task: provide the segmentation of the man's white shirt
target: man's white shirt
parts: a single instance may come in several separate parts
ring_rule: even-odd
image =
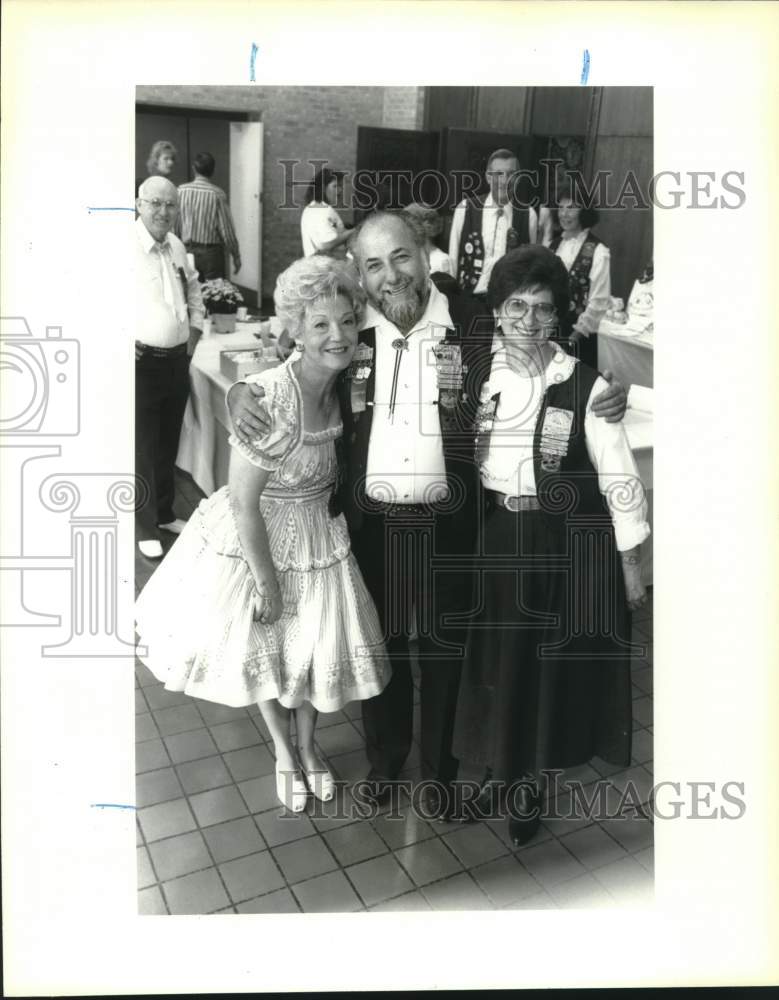
[[[402,336],[397,327],[373,307],[367,306],[363,328],[376,328],[374,404],[367,463],[366,492],[372,499],[397,503],[428,503],[445,498],[448,493],[438,406],[438,392],[434,348],[444,338],[446,329],[453,326],[446,297],[431,282],[429,299],[423,315],[405,339],[409,348],[402,350],[397,382],[394,415],[389,412],[397,350],[391,345]]]
[[[481,275],[473,291],[478,294],[486,291],[492,269],[496,261],[505,255],[509,220],[511,213],[510,206],[499,207],[490,193],[484,201],[481,229],[485,256]],[[464,199],[454,210],[449,243],[449,257],[455,272],[458,268],[460,240],[465,219],[468,202]],[[548,210],[541,206],[541,238],[539,238],[539,215],[534,208],[528,208],[528,220],[529,240],[531,244],[543,242],[546,246],[551,240],[551,220]]]
[[[169,348],[188,342],[191,327],[202,329],[204,312],[197,272],[190,266],[184,245],[175,235],[168,233],[162,243],[167,245],[168,273],[163,272],[164,262],[157,243],[142,221],[140,217],[135,221],[136,245],[136,325],[135,340],[153,347]],[[187,285],[187,297],[185,301],[183,288],[176,271],[179,267],[183,270]],[[177,311],[174,305],[179,299],[181,308]]]

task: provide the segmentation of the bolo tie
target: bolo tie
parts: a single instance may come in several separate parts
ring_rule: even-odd
[[[394,422],[394,415],[396,400],[399,374],[399,370],[403,352],[410,350],[406,337],[400,337],[393,340],[392,345],[396,352],[393,374],[389,407],[389,416],[390,422]]]

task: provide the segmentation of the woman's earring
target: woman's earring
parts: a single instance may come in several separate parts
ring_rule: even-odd
[[[300,353],[304,353],[304,344],[300,342],[296,342],[295,345],[296,350]]]

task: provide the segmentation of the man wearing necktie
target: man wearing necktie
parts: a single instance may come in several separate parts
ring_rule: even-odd
[[[179,534],[185,522],[176,518],[173,509],[175,460],[189,388],[189,360],[202,330],[204,310],[196,271],[189,265],[184,244],[170,232],[176,220],[178,203],[176,187],[164,177],[151,177],[141,186],[136,204],[139,216],[135,222],[137,249],[136,259],[135,424],[136,474],[141,481],[136,527],[140,551],[148,558],[160,558],[162,553],[159,528]]]
[[[552,238],[552,219],[548,208],[540,206],[537,212],[533,207],[521,208],[510,204],[516,175],[519,170],[519,159],[508,149],[499,149],[492,153],[487,161],[486,176],[490,189],[486,198],[472,201],[465,199],[454,211],[449,244],[449,257],[456,267],[457,280],[460,286],[478,297],[485,296],[491,272],[495,262],[509,251],[527,243],[548,245]]]

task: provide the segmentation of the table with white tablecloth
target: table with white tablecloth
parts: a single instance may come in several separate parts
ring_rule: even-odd
[[[627,389],[634,384],[653,388],[653,334],[631,329],[623,325],[603,319],[600,324],[597,335],[598,355],[598,367],[600,371],[610,370]]]
[[[236,333],[203,335],[197,346],[190,367],[190,395],[184,418],[176,463],[179,468],[190,474],[197,485],[207,496],[226,483],[228,476],[230,448],[228,442],[229,431],[225,397],[233,380],[220,372],[220,353],[226,350],[256,349],[262,347],[259,338],[260,326],[258,322],[237,323]]]

